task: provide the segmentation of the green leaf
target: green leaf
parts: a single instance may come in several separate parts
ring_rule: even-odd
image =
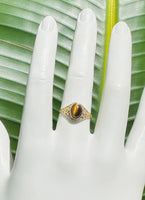
[[[128,134],[133,123],[137,110],[144,85],[145,85],[145,5],[144,0],[79,0],[12,0],[0,0],[0,117],[7,129],[9,133],[11,141],[11,152],[15,155],[17,144],[22,113],[25,95],[27,81],[34,43],[37,29],[41,20],[48,15],[52,15],[57,21],[59,33],[54,82],[53,107],[53,115],[54,129],[56,124],[61,103],[68,69],[71,49],[78,14],[84,7],[90,7],[96,13],[96,17],[98,21],[98,35],[95,62],[95,71],[94,80],[92,112],[91,131],[93,132],[99,108],[105,77],[107,58],[107,52],[111,30],[114,24],[118,21],[125,21],[131,29],[133,42],[132,61],[132,85],[130,107],[128,119],[127,134]]]

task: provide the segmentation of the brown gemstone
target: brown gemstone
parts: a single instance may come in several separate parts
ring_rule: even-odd
[[[76,103],[72,106],[71,110],[71,114],[73,118],[79,118],[80,117],[82,113],[82,109],[81,105],[80,105]]]

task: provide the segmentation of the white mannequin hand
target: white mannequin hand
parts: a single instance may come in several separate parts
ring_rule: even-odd
[[[141,200],[142,193],[145,181],[145,110],[145,91],[143,94],[137,117],[125,147],[124,146],[124,140],[128,114],[130,91],[131,67],[131,38],[129,29],[125,23],[121,22],[114,27],[112,33],[109,50],[106,80],[98,118],[94,135],[90,134],[89,127],[89,120],[85,120],[79,123],[74,124],[70,123],[67,119],[60,115],[56,130],[52,131],[52,99],[53,79],[57,38],[57,25],[52,17],[46,17],[40,25],[37,36],[33,55],[22,121],[16,159],[10,177],[9,173],[8,159],[6,159],[7,166],[2,169],[7,172],[3,180],[7,180],[5,188],[1,190],[4,196],[0,199],[9,200],[75,200]],[[89,112],[91,108],[94,58],[97,32],[95,14],[89,9],[85,9],[79,16],[74,41],[69,70],[63,99],[62,108],[74,102],[81,103]],[[6,141],[6,148],[6,152],[8,149],[8,141]],[[6,155],[0,155],[2,158]],[[0,164],[2,165],[2,159]]]

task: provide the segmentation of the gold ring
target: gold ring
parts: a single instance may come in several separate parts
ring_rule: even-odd
[[[91,114],[89,113],[85,107],[80,104],[76,103],[73,103],[69,105],[64,108],[60,109],[60,113],[66,117],[68,119],[73,122],[78,122],[82,121],[86,119],[90,119],[91,118]]]

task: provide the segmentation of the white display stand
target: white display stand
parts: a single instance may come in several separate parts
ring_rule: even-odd
[[[128,113],[130,93],[131,67],[131,35],[128,26],[123,22],[119,22],[113,29],[110,42],[107,68],[105,84],[97,122],[93,136],[89,131],[90,119],[76,124],[70,122],[60,114],[56,130],[52,131],[52,103],[53,81],[57,40],[57,25],[55,21],[52,17],[46,17],[42,22],[39,27],[34,49],[25,102],[18,146],[15,162],[11,172],[9,161],[10,155],[8,135],[3,125],[0,125],[0,200],[141,200],[145,179],[145,91],[143,94],[137,116],[129,137],[124,147],[124,142]],[[74,102],[80,103],[90,112],[91,106],[93,79],[94,60],[96,45],[97,27],[95,14],[89,9],[85,9],[79,14],[73,45],[68,76],[63,99],[62,108]]]

